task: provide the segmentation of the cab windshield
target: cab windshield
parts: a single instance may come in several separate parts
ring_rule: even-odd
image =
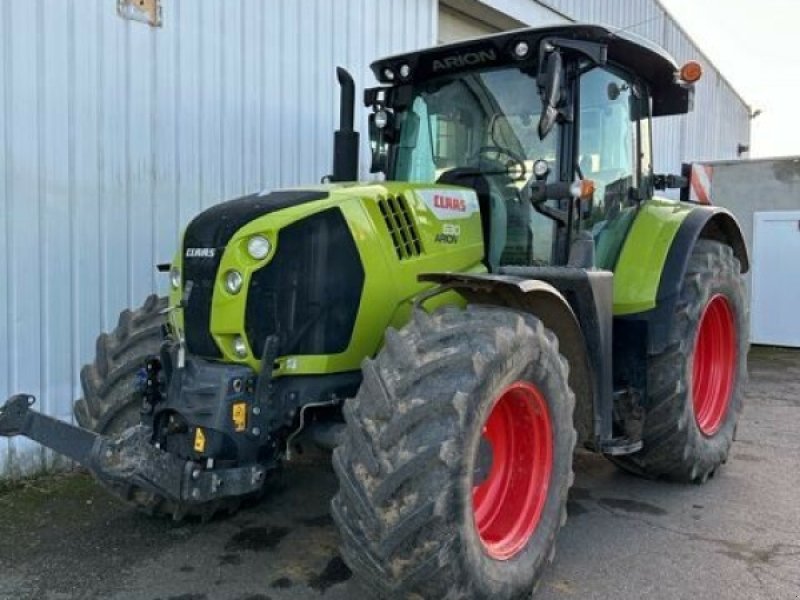
[[[389,176],[393,180],[416,182],[436,182],[455,169],[469,169],[484,176],[488,191],[479,192],[484,222],[484,234],[487,247],[487,260],[491,268],[507,265],[551,264],[553,255],[554,221],[535,211],[529,204],[520,201],[519,190],[532,174],[533,163],[541,158],[549,162],[549,179],[556,180],[558,172],[559,131],[557,125],[543,141],[538,138],[538,126],[542,105],[535,77],[516,68],[503,69],[464,74],[428,81],[417,85],[409,109],[397,114],[400,131]]]
[[[539,140],[537,129],[542,106],[535,76],[516,69],[505,69],[466,74],[425,82],[416,89],[410,110],[400,115],[401,134],[395,157],[392,179],[405,181],[428,182],[437,180],[444,171],[460,167],[483,168],[490,173],[518,160],[525,165],[529,177],[534,160],[545,159],[551,164],[551,173],[556,171],[558,135],[553,131],[544,141]]]

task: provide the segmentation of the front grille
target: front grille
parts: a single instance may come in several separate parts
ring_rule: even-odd
[[[318,213],[287,226],[279,232],[275,256],[269,263],[251,276],[247,300],[245,329],[250,344],[257,356],[262,356],[267,336],[278,335],[278,356],[297,355],[334,354],[347,350],[355,323],[364,284],[364,271],[357,248],[343,215],[337,207]]]
[[[223,358],[221,353],[211,334],[210,327],[212,300],[216,276],[223,248],[217,248],[215,258],[184,258],[183,265],[184,297],[184,313],[185,335],[187,347],[192,353],[205,358]],[[185,248],[194,247],[187,244],[192,241],[187,239]],[[191,290],[186,294],[186,286],[191,286]]]
[[[406,199],[403,195],[382,197],[377,200],[379,208],[389,231],[398,259],[402,260],[418,256],[422,253],[422,249],[418,231],[414,220],[412,216]]]

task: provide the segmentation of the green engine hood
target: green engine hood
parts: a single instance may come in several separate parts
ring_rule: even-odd
[[[307,286],[310,277],[331,294],[304,286],[293,303],[315,294],[316,311],[347,313],[342,306],[321,306],[320,297],[333,305],[344,301],[351,305],[354,318],[348,340],[333,352],[284,354],[278,357],[275,375],[324,374],[358,369],[364,357],[376,354],[388,326],[402,326],[410,315],[413,298],[431,285],[417,282],[419,273],[438,271],[473,272],[485,270],[482,261],[484,253],[479,208],[475,192],[463,188],[392,182],[376,184],[351,183],[324,185],[251,196],[219,204],[198,215],[187,228],[173,265],[183,273],[181,287],[171,290],[172,326],[186,339],[189,352],[217,360],[244,363],[258,370],[261,361],[254,333],[271,329],[297,330],[303,323],[287,323],[294,313],[286,310],[278,320],[272,312],[286,308],[285,286],[299,285],[290,274],[297,272],[300,284]],[[300,248],[291,238],[304,222],[318,219],[322,214],[334,216],[346,225],[347,239],[328,243],[326,236],[310,237]],[[259,313],[257,299],[271,264],[280,260],[285,266],[279,271],[287,281],[268,281],[271,290],[281,305]],[[247,251],[247,241],[254,235],[263,235],[272,243],[270,253],[262,260],[254,260]],[[356,256],[363,272],[360,293],[342,289],[342,280],[351,277],[350,254]],[[243,275],[242,289],[234,295],[225,290],[224,275],[233,269]],[[237,337],[245,341],[247,355],[239,358],[232,348]],[[314,255],[304,258],[307,244],[323,245]],[[451,294],[435,299],[439,303],[459,301]],[[188,304],[185,299],[188,282],[192,281]],[[297,269],[286,267],[296,260]]]

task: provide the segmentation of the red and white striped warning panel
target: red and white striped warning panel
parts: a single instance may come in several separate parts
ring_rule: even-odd
[[[711,197],[713,174],[713,167],[708,165],[694,163],[691,167],[690,182],[690,201],[704,204],[711,204]]]

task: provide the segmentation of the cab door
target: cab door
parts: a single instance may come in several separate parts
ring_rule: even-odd
[[[582,223],[582,228],[591,233],[596,245],[596,267],[603,269],[613,270],[623,242],[640,202],[652,196],[652,177],[650,119],[646,88],[634,79],[615,69],[597,66],[585,71],[579,78],[579,99],[577,169],[579,177],[593,180],[595,184],[594,198]]]

